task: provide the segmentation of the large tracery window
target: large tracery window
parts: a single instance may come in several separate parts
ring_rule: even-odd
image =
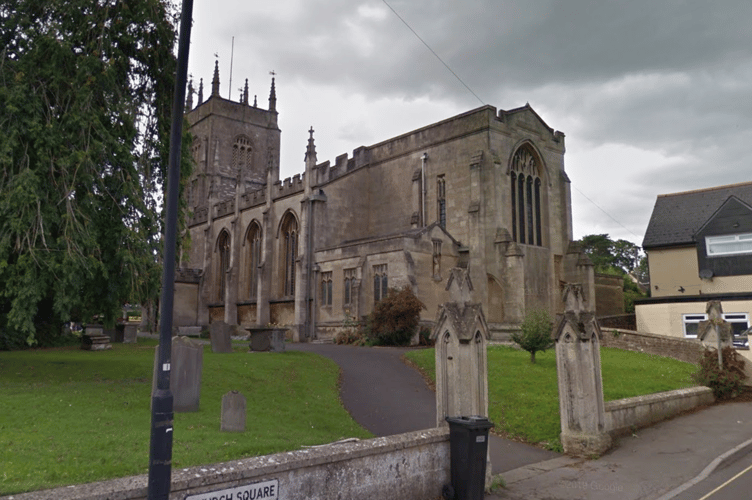
[[[535,156],[527,148],[523,147],[518,150],[513,157],[511,169],[511,195],[512,235],[514,240],[520,243],[539,246],[543,245],[542,236],[541,181],[538,162]]]
[[[224,230],[219,234],[217,249],[219,255],[218,278],[217,282],[218,288],[218,298],[221,303],[225,300],[225,293],[227,274],[230,264],[230,234]]]
[[[254,221],[249,228],[247,240],[249,265],[248,270],[249,285],[248,296],[252,299],[256,298],[257,294],[258,279],[259,267],[261,260],[262,231],[258,223]]]
[[[282,256],[283,260],[283,277],[284,287],[283,292],[284,296],[293,296],[295,292],[295,264],[297,256],[298,234],[298,229],[296,219],[292,214],[288,213],[283,220],[281,228],[282,248],[283,252]]]

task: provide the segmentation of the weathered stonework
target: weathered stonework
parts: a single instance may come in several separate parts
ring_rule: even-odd
[[[192,245],[182,267],[196,271],[180,282],[179,324],[205,325],[220,319],[229,324],[288,326],[294,340],[303,341],[334,333],[345,322],[367,315],[386,288],[410,286],[427,307],[421,321],[430,322],[438,306],[448,301],[447,270],[457,266],[468,270],[488,320],[491,334],[498,337],[516,329],[528,310],[541,307],[559,313],[559,287],[562,282],[581,282],[589,301],[595,302],[592,264],[572,242],[570,184],[564,169],[564,134],[549,127],[529,106],[507,111],[485,106],[336,158],[335,162],[318,162],[311,128],[303,161],[304,173],[280,180],[280,137],[274,80],[267,110],[250,104],[243,94],[239,103],[220,98],[218,91],[186,113],[194,138],[195,169],[186,192],[192,214],[188,222]]]

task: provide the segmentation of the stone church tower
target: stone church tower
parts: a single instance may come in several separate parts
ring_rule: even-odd
[[[434,318],[438,305],[448,300],[449,269],[457,267],[468,269],[474,301],[482,303],[492,337],[501,338],[517,328],[527,311],[537,307],[560,313],[560,289],[566,283],[582,283],[587,304],[594,308],[593,266],[572,242],[572,222],[569,181],[564,169],[564,134],[549,127],[529,105],[507,111],[485,106],[371,146],[362,146],[335,159],[318,164],[312,128],[305,151],[305,172],[280,181],[280,143],[275,82],[272,78],[267,110],[258,107],[255,96],[251,105],[247,83],[238,103],[219,96],[219,70],[215,64],[211,95],[205,101],[201,82],[195,108],[190,93],[185,112],[194,137],[193,153],[196,165],[186,193],[192,213],[188,224],[192,242],[188,258],[177,276],[175,326],[204,325],[217,320],[246,326],[274,324],[287,326],[295,341],[330,337],[346,322],[364,317],[391,287],[410,286],[428,308],[422,319],[428,325]]]

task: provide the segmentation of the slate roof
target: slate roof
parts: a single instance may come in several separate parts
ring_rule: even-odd
[[[695,243],[693,236],[701,227],[721,206],[731,195],[752,206],[752,182],[741,183],[685,192],[659,195],[656,201],[645,235],[642,245],[644,249],[670,246],[691,245]]]

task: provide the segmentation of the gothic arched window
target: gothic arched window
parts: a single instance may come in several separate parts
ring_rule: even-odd
[[[513,156],[510,175],[511,199],[512,236],[514,240],[520,243],[539,246],[543,245],[541,188],[542,184],[539,161],[532,151],[527,147],[522,146]]]
[[[230,235],[226,230],[222,230],[218,238],[217,249],[219,255],[218,264],[218,278],[217,282],[218,300],[222,303],[225,299],[225,293],[227,274],[230,264]]]
[[[257,293],[259,266],[261,262],[261,255],[262,233],[261,228],[258,223],[253,221],[248,231],[247,241],[248,249],[248,284],[249,286],[248,295],[251,299],[256,298]]]
[[[298,228],[296,219],[291,213],[287,213],[284,218],[281,226],[282,252],[282,258],[283,296],[293,296],[295,292],[295,264],[297,256],[298,234]]]
[[[447,216],[446,207],[446,184],[444,175],[440,175],[437,179],[437,218],[440,226],[444,229],[446,229],[446,220]]]

